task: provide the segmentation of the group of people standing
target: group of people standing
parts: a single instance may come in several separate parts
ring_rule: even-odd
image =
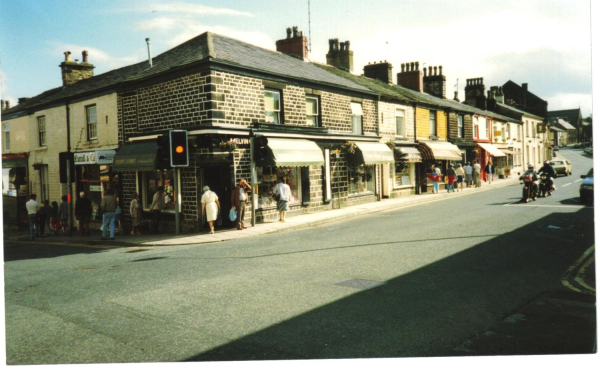
[[[62,201],[60,205],[55,201],[50,204],[49,200],[44,200],[41,205],[37,201],[37,194],[30,194],[30,200],[25,203],[28,216],[28,222],[30,234],[30,239],[33,240],[37,237],[44,237],[48,235],[54,234],[56,235],[61,229],[65,235],[68,231],[68,204],[66,195],[62,197]]]
[[[476,159],[471,167],[470,162],[466,162],[464,167],[459,163],[455,169],[453,164],[450,163],[445,180],[447,192],[456,192],[456,190],[462,191],[464,188],[477,187],[481,187],[482,171],[482,167]],[[430,173],[427,174],[428,178],[432,183],[432,193],[439,193],[439,183],[443,181],[443,177],[440,168],[433,165]],[[484,169],[484,180],[491,184],[495,171],[495,169],[490,159]]]

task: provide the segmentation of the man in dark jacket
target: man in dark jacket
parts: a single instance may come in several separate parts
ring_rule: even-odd
[[[80,192],[80,197],[77,201],[75,207],[75,215],[79,222],[80,232],[81,236],[90,236],[89,227],[90,222],[92,214],[92,205],[90,200],[85,196],[85,192]]]
[[[243,179],[240,179],[238,185],[232,190],[231,199],[232,206],[237,212],[237,220],[236,218],[237,230],[247,229],[244,225],[245,206],[248,202],[250,196],[249,193],[251,189],[250,185]]]

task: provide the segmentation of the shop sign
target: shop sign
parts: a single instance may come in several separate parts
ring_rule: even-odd
[[[90,185],[89,187],[89,191],[92,192],[102,192],[102,185]]]
[[[496,131],[494,131],[494,136],[501,136],[502,132],[498,130]]]
[[[75,165],[100,164],[112,164],[116,150],[99,150],[97,151],[81,153],[74,153],[74,161]]]

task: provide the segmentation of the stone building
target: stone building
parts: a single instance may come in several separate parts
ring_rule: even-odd
[[[552,124],[558,120],[556,119],[561,119],[569,123],[576,130],[573,131],[569,128],[567,140],[568,144],[573,144],[581,142],[589,141],[591,137],[586,137],[583,128],[583,120],[580,107],[576,109],[572,109],[549,111],[548,114],[548,122]]]

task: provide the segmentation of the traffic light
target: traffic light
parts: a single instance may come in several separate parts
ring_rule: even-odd
[[[158,148],[157,153],[157,168],[162,169],[166,169],[170,168],[170,160],[169,137],[166,135],[161,135],[157,137],[157,144]]]
[[[184,130],[169,130],[170,156],[170,163],[172,167],[185,167],[189,166],[188,139],[188,132]]]

